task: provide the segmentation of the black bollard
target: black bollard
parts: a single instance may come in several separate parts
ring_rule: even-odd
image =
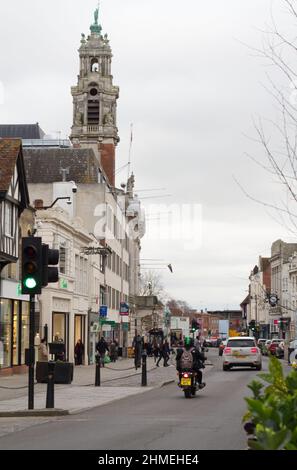
[[[95,357],[96,361],[96,365],[95,382],[95,386],[101,386],[101,360],[100,355],[96,355]]]
[[[142,354],[142,386],[147,386],[147,355],[145,351]]]
[[[48,361],[48,380],[47,387],[46,404],[46,408],[53,409],[54,409],[54,385],[55,381],[54,378],[55,362],[50,361],[49,363]]]

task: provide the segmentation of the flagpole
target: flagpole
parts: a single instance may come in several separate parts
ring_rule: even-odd
[[[131,160],[131,155],[133,139],[133,123],[131,123],[130,128],[130,138],[129,153],[128,170],[128,181],[130,176]]]

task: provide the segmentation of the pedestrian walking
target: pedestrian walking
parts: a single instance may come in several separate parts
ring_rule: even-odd
[[[135,369],[137,370],[141,365],[141,358],[144,344],[143,343],[143,339],[138,333],[134,338],[132,344],[133,349],[134,347],[134,359]]]
[[[166,340],[160,345],[159,354],[159,358],[156,365],[159,367],[159,364],[162,359],[163,359],[163,365],[164,367],[168,367],[169,366],[168,362],[170,355],[170,349],[169,344],[167,340]]]
[[[98,353],[99,354],[102,366],[103,368],[104,366],[104,359],[106,351],[110,352],[109,351],[109,348],[107,343],[104,337],[102,336],[96,345],[96,350]]]
[[[74,351],[75,355],[75,365],[81,365],[83,364],[84,346],[81,339],[79,339],[76,344],[75,347]]]
[[[155,339],[153,345],[153,350],[154,362],[156,363],[157,360],[159,356],[160,351],[159,349],[159,345],[157,341]]]
[[[153,353],[153,348],[151,343],[149,342],[148,341],[147,346],[146,348],[148,357],[152,357]]]
[[[118,355],[117,344],[115,340],[113,340],[110,345],[110,356],[111,362],[116,362]]]

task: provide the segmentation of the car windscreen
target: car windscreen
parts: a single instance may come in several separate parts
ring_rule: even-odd
[[[248,347],[250,348],[255,346],[255,341],[252,339],[241,339],[239,340],[229,340],[227,344],[228,347]]]

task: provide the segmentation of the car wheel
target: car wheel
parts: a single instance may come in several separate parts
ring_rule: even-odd
[[[257,366],[256,367],[257,372],[258,371],[262,370],[262,364],[261,364]]]
[[[229,371],[230,370],[230,366],[224,365],[223,366],[223,371]]]

